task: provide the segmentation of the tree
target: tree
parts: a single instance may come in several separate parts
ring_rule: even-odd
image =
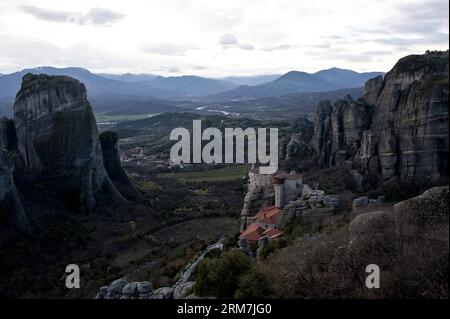
[[[205,258],[199,266],[195,289],[196,294],[200,296],[212,295],[221,298],[232,298],[239,285],[240,277],[246,273],[251,269],[251,261],[242,251],[233,250],[231,251],[225,252],[218,257],[212,258]]]
[[[234,297],[237,299],[251,299],[274,298],[274,293],[266,277],[263,273],[257,270],[255,270],[241,277],[239,283],[239,287],[235,293]]]

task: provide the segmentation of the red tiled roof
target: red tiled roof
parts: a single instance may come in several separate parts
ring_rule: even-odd
[[[264,232],[264,229],[260,226],[258,224],[252,223],[247,228],[240,236],[240,238],[245,238],[249,241],[258,241],[261,237]]]
[[[255,216],[255,221],[260,222],[268,224],[277,224],[278,222],[279,217],[281,213],[281,209],[277,207],[274,206],[261,209]]]
[[[270,238],[275,238],[279,237],[283,235],[283,232],[277,229],[271,228],[269,228],[262,234],[268,236]]]

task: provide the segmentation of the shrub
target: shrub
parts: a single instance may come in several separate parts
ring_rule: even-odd
[[[245,275],[240,278],[238,290],[235,292],[234,297],[237,299],[255,299],[272,298],[274,297],[274,293],[270,286],[269,282],[265,275],[261,271],[255,270]]]
[[[222,253],[219,257],[213,258],[205,258],[199,266],[196,284],[194,289],[196,294],[200,296],[212,295],[221,298],[232,298],[238,287],[240,277],[246,273],[251,269],[251,261],[242,251],[234,250]]]
[[[261,258],[265,258],[275,251],[281,248],[283,248],[287,246],[287,243],[285,239],[281,239],[277,240],[271,240],[262,250],[260,254]]]

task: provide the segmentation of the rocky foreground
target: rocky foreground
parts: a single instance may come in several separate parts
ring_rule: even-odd
[[[174,287],[161,287],[157,289],[153,289],[153,285],[149,281],[137,282],[130,282],[123,278],[121,278],[114,281],[108,286],[102,286],[94,299],[176,299],[195,298],[192,292],[195,282],[187,282],[181,285]]]

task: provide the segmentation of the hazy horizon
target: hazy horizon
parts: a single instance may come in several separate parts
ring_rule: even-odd
[[[100,0],[95,2],[84,0],[56,1],[1,0],[0,5],[0,73],[9,73],[38,66],[68,67],[75,66],[85,68],[94,73],[131,74],[155,74],[164,76],[195,75],[212,78],[281,74],[294,70],[311,73],[334,67],[362,72],[386,72],[402,57],[411,54],[421,54],[428,50],[447,50],[449,46],[449,31],[448,0],[415,0],[364,2],[354,0],[336,1],[326,0],[313,3],[307,1],[277,0],[205,1],[159,0],[126,2]]]
[[[290,72],[305,72],[309,74],[313,74],[318,72],[323,71],[334,69],[339,69],[348,71],[352,71],[360,73],[385,73],[390,70],[371,70],[359,72],[354,70],[348,69],[338,68],[333,66],[323,69],[319,69],[315,71],[308,72],[301,70],[295,70],[293,69],[286,72],[280,72],[256,74],[247,75],[245,74],[233,74],[225,76],[204,76],[197,74],[190,73],[186,74],[181,73],[179,74],[167,74],[163,75],[155,73],[138,73],[126,72],[122,73],[118,72],[96,72],[88,68],[80,66],[67,66],[39,65],[40,66],[29,67],[21,69],[16,70],[11,72],[5,73],[0,72],[0,75],[7,75],[26,70],[34,70],[42,68],[69,69],[67,68],[83,69],[88,71],[93,74],[101,76],[104,75],[120,76],[124,75],[145,76],[145,75],[159,77],[157,76],[170,77],[200,77],[213,79],[226,80],[230,78],[246,78],[272,76],[282,76]]]

